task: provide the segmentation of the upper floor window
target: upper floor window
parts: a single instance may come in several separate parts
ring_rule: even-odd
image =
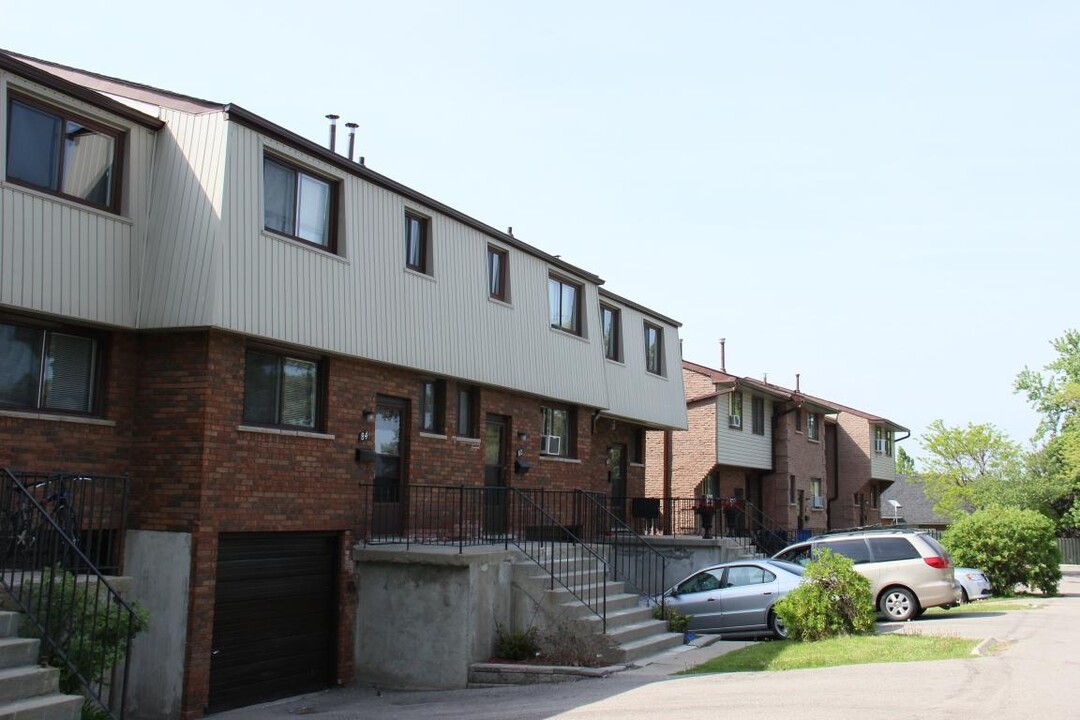
[[[801,408],[796,408],[794,412],[794,420],[795,432],[799,433],[803,433],[802,422],[803,415]]]
[[[581,286],[555,276],[549,276],[549,304],[550,326],[577,335],[581,335],[581,320],[580,299],[582,290]]]
[[[508,265],[509,259],[507,251],[493,246],[488,246],[488,265],[489,297],[505,302],[509,300],[508,275],[509,269]]]
[[[321,362],[315,358],[297,357],[271,351],[249,349],[246,354],[245,371],[244,421],[258,424],[307,429],[315,429],[321,421],[319,396],[322,381]]]
[[[765,402],[763,397],[755,396],[752,399],[752,433],[759,435],[765,435]]]
[[[819,428],[820,416],[816,413],[810,411],[807,415],[807,423],[806,430],[807,438],[811,440],[819,440]]]
[[[647,372],[657,375],[663,375],[663,333],[662,328],[645,321],[644,326],[645,356]]]
[[[874,453],[888,456],[892,456],[893,452],[893,436],[892,432],[887,430],[884,426],[878,425],[874,425]]]
[[[432,274],[433,270],[431,259],[430,220],[414,213],[406,211],[405,216],[405,243],[406,265],[409,269],[426,274]]]
[[[445,382],[441,380],[426,380],[421,382],[420,395],[420,430],[424,432],[442,434],[444,430],[445,404]]]
[[[6,176],[9,181],[39,189],[114,212],[119,211],[119,156],[122,145],[120,133],[61,110],[12,95],[8,102],[8,127]]]
[[[459,384],[457,396],[457,436],[468,438],[478,438],[479,411],[477,398],[478,393],[475,387]]]
[[[560,406],[541,407],[542,417],[542,432],[540,440],[540,454],[567,457],[575,457],[575,451],[573,445],[575,440],[574,429],[575,414],[571,408]]]
[[[334,182],[310,173],[280,159],[264,154],[264,227],[269,230],[319,246],[333,252],[335,248],[332,217],[334,200]]]
[[[736,391],[729,394],[729,427],[741,430],[742,426],[743,410],[743,393]]]
[[[621,361],[621,314],[618,309],[601,303],[600,310],[601,324],[605,358],[616,361]]]
[[[101,369],[99,342],[91,336],[29,326],[0,323],[0,406],[84,413],[92,413],[96,408]]]
[[[822,487],[822,478],[811,478],[810,482],[811,504],[811,508],[822,509],[824,506]]]

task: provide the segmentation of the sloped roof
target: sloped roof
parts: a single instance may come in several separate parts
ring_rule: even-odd
[[[885,516],[891,514],[887,508],[888,500],[894,500],[900,503],[899,514],[907,523],[922,525],[944,525],[949,523],[950,519],[935,512],[933,508],[933,503],[925,496],[923,484],[904,475],[898,475],[896,481],[882,491],[881,496],[882,512]]]

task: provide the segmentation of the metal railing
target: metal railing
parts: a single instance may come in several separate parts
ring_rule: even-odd
[[[60,668],[60,689],[65,692],[80,691],[114,718],[124,718],[128,666],[124,659],[129,656],[133,636],[142,626],[143,620],[122,598],[91,560],[90,554],[103,550],[93,542],[84,550],[83,539],[102,529],[101,514],[93,510],[93,499],[101,488],[93,477],[74,475],[41,476],[26,475],[21,479],[6,469],[0,469],[0,584],[16,610],[24,614],[31,633],[41,639],[41,659]],[[79,509],[91,520],[85,526],[80,519]]]
[[[465,547],[498,544],[508,549],[512,545],[540,566],[548,576],[551,589],[559,584],[592,611],[606,625],[606,611],[608,563],[583,537],[584,529],[599,526],[585,517],[588,507],[583,498],[573,492],[532,491],[503,487],[433,486],[415,485],[402,488],[380,485],[362,485],[358,536],[368,545],[390,544],[454,546],[462,553]]]
[[[578,491],[590,510],[585,516],[599,520],[600,526],[582,534],[598,547],[603,548],[608,559],[612,580],[623,582],[654,605],[662,604],[662,594],[667,588],[667,557],[631,526],[624,518],[628,518],[632,521],[645,519],[626,515],[625,510],[627,503],[625,498],[609,498],[601,494]]]

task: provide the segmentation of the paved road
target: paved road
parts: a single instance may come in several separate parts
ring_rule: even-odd
[[[745,717],[793,720],[941,719],[984,718],[1012,720],[1080,718],[1080,566],[1065,566],[1060,597],[1032,601],[1038,608],[1024,612],[929,615],[914,623],[878,625],[881,632],[910,632],[998,640],[1003,644],[987,655],[972,659],[867,665],[773,673],[745,673],[679,677],[670,674],[743,644],[721,641],[710,646],[669,653],[652,664],[603,679],[558,684],[433,692],[379,692],[366,688],[348,688],[215,715],[215,720],[270,720],[310,714],[329,719],[402,720],[654,720],[661,718],[692,720]]]

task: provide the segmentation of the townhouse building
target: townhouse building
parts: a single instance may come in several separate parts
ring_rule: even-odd
[[[877,523],[881,519],[880,492],[895,480],[894,445],[897,433],[907,429],[891,421],[843,405],[764,381],[735,375],[686,360],[682,364],[689,428],[684,432],[649,432],[647,441],[649,462],[645,490],[653,498],[722,498],[743,513],[732,513],[733,520],[747,525],[728,529],[757,536],[766,531],[778,541],[832,529]]]
[[[602,287],[602,279],[234,104],[216,103],[11,53],[0,52],[0,422],[0,468],[129,476],[127,569],[142,585],[168,589],[150,608],[155,651],[137,659],[162,700],[147,716],[197,718],[206,712],[356,680],[357,576],[349,554],[369,533],[408,533],[406,506],[417,487],[452,486],[590,491],[620,497],[646,493],[645,433],[687,427],[677,322]],[[285,643],[278,632],[249,633],[253,619],[270,628],[296,627],[297,641]]]

